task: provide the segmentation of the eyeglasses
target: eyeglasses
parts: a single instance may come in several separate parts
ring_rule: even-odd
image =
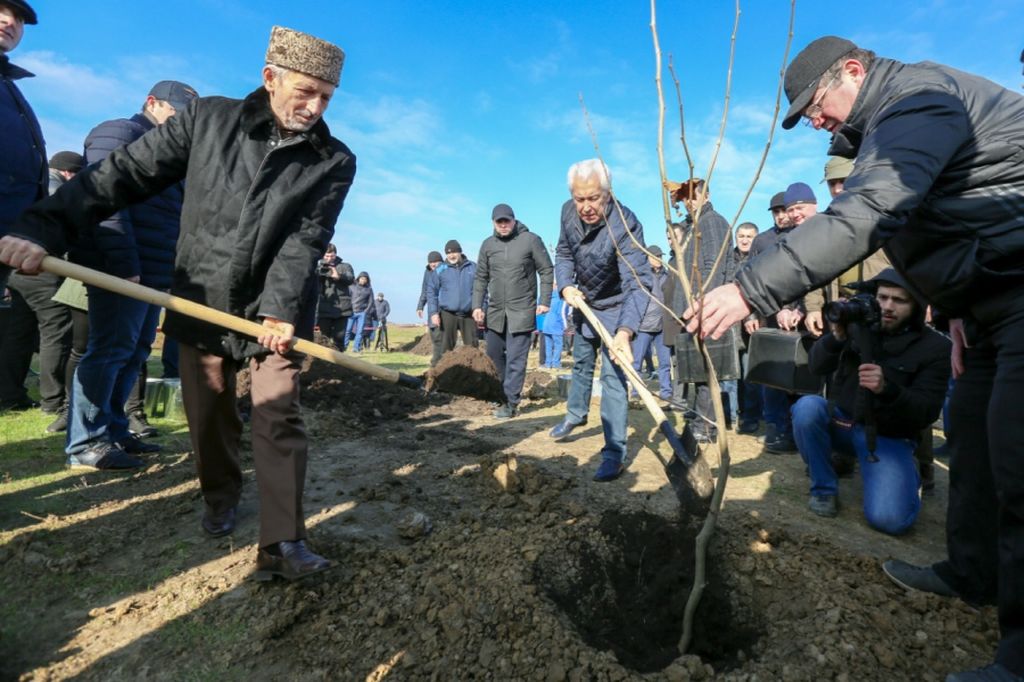
[[[804,110],[803,117],[803,122],[805,126],[812,127],[814,119],[818,118],[823,113],[822,103],[825,96],[841,76],[837,75],[828,83],[820,95]]]

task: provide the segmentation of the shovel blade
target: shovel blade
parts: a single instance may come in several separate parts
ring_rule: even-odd
[[[706,460],[701,454],[699,446],[688,424],[684,428],[682,434],[677,434],[667,420],[660,425],[660,429],[672,447],[673,456],[665,467],[666,474],[680,504],[682,513],[703,519],[708,513],[714,488],[714,480],[709,466]]]

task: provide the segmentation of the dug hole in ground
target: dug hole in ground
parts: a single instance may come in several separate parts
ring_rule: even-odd
[[[695,620],[698,632],[689,656],[675,650],[693,570],[694,519],[679,518],[677,501],[652,450],[671,454],[646,411],[630,410],[629,470],[608,485],[591,482],[602,441],[596,398],[588,422],[569,443],[552,443],[546,434],[565,412],[551,372],[531,371],[520,417],[500,423],[490,415],[496,405],[457,394],[492,395],[497,379],[479,366],[480,352],[464,348],[447,369],[454,374],[429,378],[439,390],[426,396],[322,363],[307,363],[302,376],[304,414],[311,439],[305,503],[311,545],[337,563],[334,569],[304,582],[263,584],[252,581],[258,521],[251,453],[244,449],[245,485],[237,531],[223,540],[204,537],[199,528],[202,503],[186,434],[180,434],[141,472],[124,476],[90,474],[10,493],[1,517],[0,566],[4,628],[0,644],[0,679],[42,679],[621,680],[942,680],[947,672],[989,663],[997,640],[995,609],[975,609],[957,600],[907,593],[886,580],[878,565],[889,556],[925,563],[942,557],[947,474],[938,462],[936,496],[927,498],[915,529],[894,539],[870,530],[862,519],[858,479],[842,479],[840,517],[820,520],[806,510],[807,482],[799,455],[767,455],[757,437],[730,434],[733,464],[723,510],[708,558],[708,585]],[[68,513],[42,517],[16,513],[44,495],[67,495]]]

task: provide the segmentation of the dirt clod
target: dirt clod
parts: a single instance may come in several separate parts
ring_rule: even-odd
[[[436,366],[427,373],[426,387],[427,391],[439,391],[452,394],[473,397],[483,401],[502,402],[505,398],[497,372],[493,363],[481,349],[470,346],[462,346],[444,354]]]

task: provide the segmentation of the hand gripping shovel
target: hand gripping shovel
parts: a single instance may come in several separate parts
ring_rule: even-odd
[[[84,283],[168,309],[249,336],[258,337],[268,333],[268,328],[259,323],[241,318],[179,297],[53,257],[48,256],[43,259],[41,269],[54,274],[78,280]],[[302,339],[295,339],[292,346],[294,350],[379,379],[412,388],[421,388],[421,379],[397,371],[355,359],[336,350]]]
[[[714,485],[710,469],[705,459],[699,456],[699,448],[688,423],[684,427],[682,435],[678,434],[632,365],[619,364],[632,387],[638,394],[672,448],[674,456],[667,462],[657,450],[652,449],[664,467],[668,479],[683,509],[703,517],[707,514]],[[611,336],[588,305],[581,299],[573,304],[587,319],[611,354],[613,346]]]

